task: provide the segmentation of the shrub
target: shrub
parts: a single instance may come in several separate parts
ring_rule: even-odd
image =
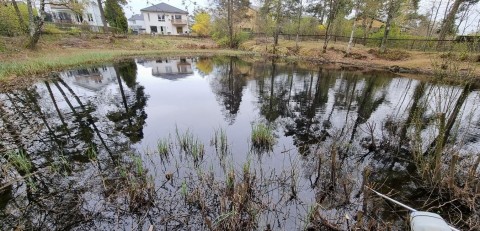
[[[9,36],[13,36],[25,33],[28,26],[27,24],[29,19],[28,18],[28,12],[26,4],[22,3],[17,3],[25,25],[21,25],[14,8],[9,2],[5,5],[0,6],[0,35]],[[35,16],[37,11],[34,11]]]
[[[65,33],[65,32],[56,27],[54,24],[45,24],[43,28],[43,32],[47,34],[61,34]]]
[[[252,127],[252,130],[251,139],[254,148],[262,150],[271,150],[272,148],[275,143],[275,137],[271,128],[266,125],[262,124],[257,124]]]

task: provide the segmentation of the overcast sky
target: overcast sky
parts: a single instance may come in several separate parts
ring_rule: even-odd
[[[140,9],[163,2],[183,10],[185,10],[185,6],[183,5],[182,4],[182,0],[131,0],[124,10],[127,18],[134,14],[138,14],[140,13]],[[210,0],[195,0],[198,6],[203,7],[207,7],[208,5],[208,1]],[[189,12],[193,12],[193,4],[191,4],[188,8]],[[189,3],[189,0],[184,1]]]

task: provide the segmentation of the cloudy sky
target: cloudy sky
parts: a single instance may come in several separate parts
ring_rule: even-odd
[[[125,8],[125,13],[128,19],[131,15],[135,14],[139,14],[140,13],[140,9],[153,5],[163,2],[178,8],[181,9],[185,9],[185,5],[182,5],[182,0],[131,0],[133,1],[129,1],[129,3]],[[207,7],[208,5],[208,1],[210,0],[195,0],[198,6],[203,7]],[[188,8],[190,13],[193,11],[193,4],[189,4],[191,5]],[[186,0],[185,1],[186,3],[190,2],[192,1]]]

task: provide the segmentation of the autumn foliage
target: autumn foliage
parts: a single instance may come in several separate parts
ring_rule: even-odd
[[[195,15],[195,23],[192,27],[193,32],[194,32],[201,36],[206,36],[210,34],[211,30],[211,17],[208,13],[204,12],[202,12]]]

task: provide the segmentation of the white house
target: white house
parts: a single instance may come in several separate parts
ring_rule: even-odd
[[[84,89],[94,92],[100,91],[110,84],[117,81],[117,73],[113,67],[108,67],[105,66],[97,68],[91,68],[75,70],[66,72],[66,77],[73,77],[73,84],[83,88]]]
[[[177,8],[172,6],[165,3],[162,3],[145,8],[140,10],[143,16],[145,25],[146,33],[159,34],[172,35],[176,35],[185,34],[189,33],[188,16],[188,12]]]
[[[144,33],[145,31],[145,24],[144,19],[142,14],[136,14],[131,16],[128,20],[128,27],[135,33]]]
[[[187,77],[193,74],[191,59],[190,60],[186,58],[167,59],[159,59],[152,61],[139,61],[139,63],[144,66],[152,69],[152,75],[156,77],[172,80],[176,80]]]
[[[45,11],[52,16],[52,21],[56,23],[84,24],[92,26],[99,26],[97,27],[103,26],[100,10],[98,4],[96,0],[78,0],[83,4],[84,8],[82,13],[77,13],[70,9],[66,6],[62,5],[48,4],[48,2],[45,6]],[[50,2],[55,2],[54,0]]]

